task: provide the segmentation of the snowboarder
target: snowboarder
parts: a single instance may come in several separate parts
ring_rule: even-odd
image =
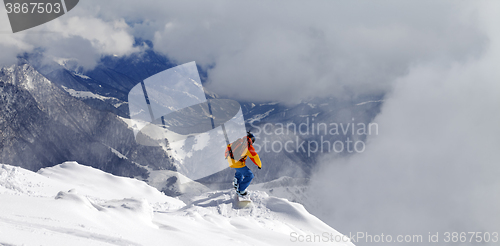
[[[228,144],[226,151],[226,157],[228,161],[230,167],[235,169],[235,177],[233,181],[233,185],[236,190],[237,194],[241,197],[245,197],[248,193],[246,190],[250,183],[254,177],[254,175],[250,169],[245,165],[247,157],[248,157],[257,165],[260,170],[262,166],[261,161],[252,144],[255,142],[255,136],[251,133],[247,131],[247,136],[237,140],[231,144]]]

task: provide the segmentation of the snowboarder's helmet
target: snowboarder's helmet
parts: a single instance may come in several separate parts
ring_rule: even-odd
[[[247,137],[251,139],[253,145],[254,142],[255,144],[255,137],[251,132],[247,132]]]

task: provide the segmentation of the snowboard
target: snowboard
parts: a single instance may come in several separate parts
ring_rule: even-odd
[[[250,206],[252,202],[249,196],[250,195],[243,196],[239,196],[236,192],[235,197],[237,205],[238,203],[239,208],[244,208]]]

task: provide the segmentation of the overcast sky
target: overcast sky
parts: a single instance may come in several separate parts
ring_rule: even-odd
[[[406,75],[412,66],[436,62],[445,65],[458,61],[465,61],[480,56],[488,43],[488,39],[478,23],[478,8],[474,1],[251,1],[178,1],[84,0],[66,15],[43,25],[12,35],[4,7],[0,9],[0,65],[13,64],[17,53],[43,47],[47,55],[54,58],[73,58],[86,68],[93,68],[102,55],[116,55],[121,56],[140,51],[141,47],[133,47],[134,36],[153,41],[155,49],[179,64],[195,61],[208,71],[210,86],[215,91],[247,100],[264,101],[274,100],[295,102],[317,96],[334,96],[347,99],[360,94],[384,93],[391,90],[395,79]]]
[[[209,85],[218,92],[254,101],[281,101],[294,102],[317,96],[334,96],[347,99],[357,95],[388,93],[380,114],[375,120],[379,125],[379,135],[370,137],[364,153],[345,159],[326,157],[314,178],[312,198],[321,202],[316,214],[342,232],[366,231],[376,233],[427,233],[439,230],[500,231],[499,188],[500,85],[499,80],[500,49],[499,40],[500,7],[497,1],[229,1],[180,1],[84,0],[64,16],[41,26],[15,34],[11,32],[5,9],[0,7],[0,66],[13,64],[18,53],[42,47],[50,58],[75,58],[81,66],[91,69],[103,55],[124,56],[145,48],[133,47],[134,37],[152,40],[155,49],[179,64],[194,61],[208,71]]]

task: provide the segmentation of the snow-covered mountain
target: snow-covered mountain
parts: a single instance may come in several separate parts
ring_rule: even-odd
[[[36,173],[17,167],[0,164],[0,200],[5,202],[0,203],[0,245],[186,245],[294,245],[301,241],[313,240],[317,243],[323,243],[330,239],[330,245],[353,245],[338,232],[307,212],[302,205],[258,191],[252,192],[253,205],[241,208],[234,199],[234,191],[228,190],[213,191],[190,197],[184,202],[176,198],[169,197],[143,182],[135,179],[114,176],[99,170],[73,162],[66,162],[57,166],[41,169]]]
[[[127,97],[130,90],[141,81],[161,71],[176,66],[165,57],[156,53],[151,48],[144,51],[132,54],[126,57],[105,56],[101,61],[93,70],[83,70],[74,60],[68,59],[61,59],[53,60],[46,57],[40,53],[33,53],[25,55],[24,59],[41,74],[53,83],[57,85],[95,109],[103,111],[111,112],[120,116],[125,117],[129,116]]]
[[[147,178],[147,170],[142,166],[148,166],[154,169],[168,169],[175,170],[170,158],[163,149],[159,148],[143,146],[136,143],[133,134],[127,123],[114,113],[98,110],[89,106],[43,76],[29,64],[22,60],[19,64],[0,69],[0,162],[23,167],[33,171],[69,160],[77,161],[100,169],[113,174],[132,177],[138,176]]]
[[[126,96],[129,90],[140,81],[160,71],[175,66],[168,59],[150,50],[124,57],[104,57],[97,67],[90,71],[82,70],[73,60],[62,60],[52,61],[39,54],[31,54],[21,59],[20,64],[0,70],[0,80],[6,85],[1,100],[0,129],[2,133],[0,161],[8,164],[19,165],[35,171],[41,168],[69,160],[74,160],[117,175],[140,177],[145,181],[152,170],[169,170],[174,171],[190,165],[182,165],[188,163],[209,163],[212,157],[221,153],[210,153],[214,156],[201,155],[199,150],[205,148],[200,138],[189,138],[180,146],[168,153],[164,149],[139,145],[135,142],[128,117],[128,104]],[[315,167],[316,159],[322,152],[307,153],[298,148],[291,152],[283,151],[272,151],[269,145],[265,149],[263,143],[282,142],[293,141],[294,145],[303,141],[315,141],[319,142],[323,139],[332,143],[337,140],[344,141],[352,135],[349,130],[347,134],[335,135],[302,134],[295,133],[283,135],[275,134],[278,124],[311,125],[315,123],[370,123],[380,110],[382,94],[343,100],[332,98],[317,98],[295,105],[284,105],[277,102],[258,103],[248,102],[240,102],[247,126],[257,135],[257,144],[262,147],[259,153],[265,167],[261,170],[254,169],[256,175],[254,183],[262,183],[285,177],[306,181]],[[229,189],[234,171],[228,168],[196,181],[210,188],[217,189]],[[179,195],[181,184],[174,182],[176,175],[169,175],[170,181],[157,181],[155,187],[162,183],[169,187],[157,187],[170,195]],[[206,71],[200,69],[202,83],[206,78]],[[218,97],[216,92],[210,92],[210,97]],[[365,136],[358,136],[362,141]]]
[[[240,102],[247,127],[256,134],[263,166],[260,171],[252,163],[248,165],[256,175],[251,187],[254,206],[249,209],[239,209],[232,196],[231,181],[235,171],[229,168],[197,180],[191,180],[177,171],[183,168],[190,172],[188,163],[205,163],[204,168],[210,168],[210,161],[224,152],[208,151],[213,148],[205,135],[187,139],[174,149],[138,145],[134,138],[133,123],[128,117],[128,103],[126,97],[128,90],[141,80],[173,65],[157,54],[147,53],[142,55],[136,54],[122,58],[104,58],[99,66],[91,71],[83,71],[69,61],[43,61],[36,57],[21,58],[18,64],[0,69],[0,163],[7,163],[1,169],[0,184],[1,202],[0,210],[8,212],[0,217],[0,232],[8,232],[10,236],[6,242],[0,234],[0,245],[19,245],[27,230],[35,233],[46,244],[96,245],[107,244],[136,245],[157,245],[167,241],[174,245],[207,243],[200,238],[210,238],[210,245],[226,245],[232,243],[256,245],[287,245],[311,235],[323,237],[324,232],[340,235],[318,219],[308,213],[300,203],[310,207],[307,195],[309,179],[320,153],[269,151],[263,146],[263,142],[319,141],[321,136],[331,142],[352,137],[351,131],[344,135],[290,134],[277,134],[279,124],[311,125],[315,123],[370,123],[381,108],[382,96],[370,96],[342,101],[334,98],[318,98],[295,105],[285,105],[275,102],[260,103]],[[54,163],[60,163],[70,160],[83,164],[67,163],[53,167]],[[17,166],[39,172],[37,174],[12,166]],[[191,230],[197,231],[199,238],[192,238]],[[136,178],[136,180],[116,177],[110,174]],[[209,97],[218,98],[217,92],[209,92]],[[200,70],[202,81],[207,71]],[[39,204],[36,208],[25,204]],[[25,243],[31,246],[35,240]],[[105,172],[81,165],[91,166]],[[261,238],[254,235],[266,235]]]

